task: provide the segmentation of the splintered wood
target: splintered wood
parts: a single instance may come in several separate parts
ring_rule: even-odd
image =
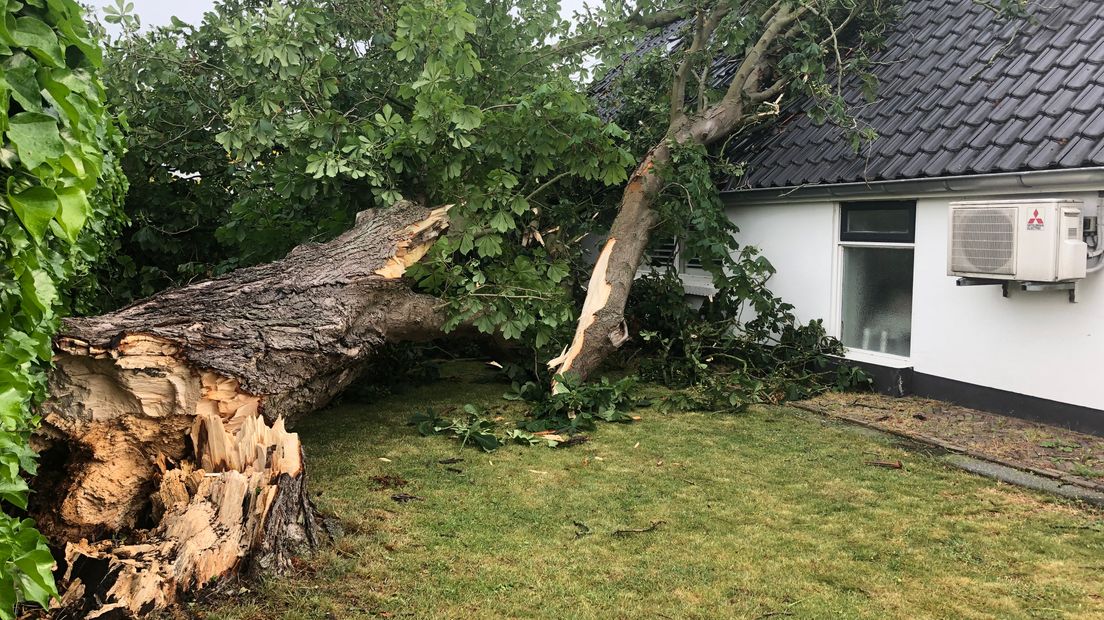
[[[298,440],[284,425],[327,404],[360,375],[381,348],[390,343],[431,340],[441,336],[445,317],[436,298],[415,292],[400,278],[448,228],[447,206],[432,210],[403,200],[390,207],[360,212],[352,229],[329,242],[301,244],[283,259],[169,290],[103,316],[66,319],[55,342],[55,363],[49,378],[49,398],[41,405],[42,424],[33,439],[43,461],[28,511],[45,534],[67,550],[60,619],[140,616],[176,604],[186,592],[235,574],[287,568],[295,552],[315,546],[315,517],[306,492],[306,470]]]
[[[608,281],[607,274],[609,266],[609,261],[618,239],[610,237],[607,241],[594,265],[588,287],[588,292],[581,310],[576,332],[570,345],[562,354],[548,362],[548,367],[554,369],[557,374],[563,374],[571,370],[574,361],[583,349],[586,338],[586,332],[596,320],[597,314],[608,302],[613,287]],[[563,390],[558,383],[553,383],[553,391],[558,392]]]
[[[310,548],[316,544],[312,511],[305,493],[302,453],[297,434],[287,432],[281,419],[269,427],[257,412],[257,399],[232,390],[236,383],[206,372],[202,380],[211,404],[240,403],[236,408],[224,407],[225,413],[209,410],[196,416],[191,434],[196,460],[162,472],[161,482],[153,497],[153,513],[159,524],[133,544],[119,544],[111,540],[92,542],[84,540],[66,545],[65,595],[58,609],[79,607],[87,618],[142,615],[175,604],[181,592],[199,589],[217,579],[252,567],[239,566],[244,561],[267,568],[286,566],[296,548]],[[163,457],[158,464],[168,466]]]
[[[402,238],[396,245],[394,256],[387,261],[384,267],[378,269],[374,272],[385,279],[397,279],[403,276],[408,268],[419,261],[429,250],[438,237],[448,225],[447,213],[452,205],[446,205],[433,210],[425,220],[410,225],[402,233]]]

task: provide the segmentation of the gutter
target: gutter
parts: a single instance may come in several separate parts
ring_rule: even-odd
[[[1094,185],[1104,188],[1104,167],[1084,167],[1068,169],[952,176],[927,178],[829,184],[817,184],[770,188],[730,189],[722,191],[722,196],[727,203],[739,202],[785,202],[798,199],[821,198],[868,198],[907,197],[955,192],[983,193],[991,191],[1027,190],[1066,187],[1073,185]]]

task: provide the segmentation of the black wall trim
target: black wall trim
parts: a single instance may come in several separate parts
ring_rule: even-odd
[[[918,396],[951,402],[958,405],[1043,423],[1080,432],[1104,436],[1104,411],[963,382],[916,372],[912,372],[912,393]]]
[[[874,391],[885,395],[897,397],[912,395],[949,402],[957,405],[1032,421],[1104,437],[1104,411],[1021,394],[916,372],[911,368],[895,368],[862,361],[834,357],[834,362],[862,368],[872,378]]]
[[[840,363],[860,368],[872,378],[874,391],[888,396],[899,397],[912,394],[913,369],[909,367],[903,368],[895,368],[862,361],[846,359],[839,359]]]

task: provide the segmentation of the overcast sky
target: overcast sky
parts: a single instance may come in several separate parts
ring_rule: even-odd
[[[143,26],[153,26],[166,25],[170,23],[170,18],[174,15],[183,21],[193,24],[198,24],[202,19],[203,13],[211,9],[215,0],[178,0],[174,1],[160,0],[128,0],[134,3],[134,12],[140,16]],[[560,0],[563,14],[569,15],[575,10],[582,7],[584,0]],[[113,0],[96,0],[95,4],[101,7],[115,4]]]

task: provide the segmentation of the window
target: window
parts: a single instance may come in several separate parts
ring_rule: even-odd
[[[844,203],[842,210],[840,240],[854,242],[914,243],[915,202],[890,202]]]
[[[915,202],[873,202],[869,203],[844,203],[841,208],[840,250],[841,256],[840,332],[843,345],[849,348],[905,356],[910,355],[913,275],[913,243],[915,236]]]
[[[664,268],[674,266],[677,273],[684,273],[688,270],[699,270],[703,268],[700,258],[686,256],[683,246],[676,238],[672,237],[667,239],[660,240],[653,248],[648,251],[647,264],[654,268]]]
[[[669,239],[664,239],[648,252],[649,258],[649,263],[652,267],[661,268],[677,265],[678,251],[678,243],[674,237]]]

